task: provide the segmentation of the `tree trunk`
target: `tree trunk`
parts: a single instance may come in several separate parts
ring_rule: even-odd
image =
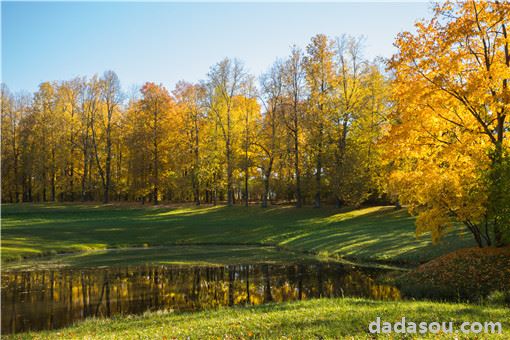
[[[107,126],[106,146],[106,150],[107,156],[106,154],[105,169],[105,181],[104,192],[103,203],[109,203],[109,197],[111,182],[111,162],[112,154],[111,156],[112,151],[111,134],[111,114],[109,114]]]
[[[302,207],[301,184],[300,180],[299,157],[299,148],[298,131],[297,112],[294,121],[294,125],[295,129],[294,134],[294,164],[296,180],[296,205],[297,209]]]
[[[199,171],[200,164],[199,151],[199,132],[197,119],[195,118],[194,122],[195,134],[194,156],[195,164],[194,163],[193,173],[194,197],[195,203],[198,207],[200,204],[200,194]]]
[[[319,133],[318,153],[317,157],[316,176],[316,192],[314,206],[316,208],[320,208],[321,204],[321,184],[322,162],[322,128],[321,126]]]
[[[52,148],[52,153],[51,151],[52,157],[52,161],[51,180],[51,201],[54,202],[55,202],[56,196],[56,189],[55,176],[56,178],[55,169],[56,165],[55,164],[55,148]]]
[[[227,136],[226,145],[227,168],[227,205],[232,207],[233,203],[233,177],[232,170],[231,157],[230,142],[230,138],[228,137]]]

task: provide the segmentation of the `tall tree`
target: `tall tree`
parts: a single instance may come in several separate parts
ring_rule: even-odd
[[[2,148],[2,192],[8,195],[10,202],[19,202],[20,196],[19,176],[20,172],[20,151],[19,134],[21,117],[23,113],[22,98],[16,98],[10,92],[6,85],[2,83],[0,88],[1,122]]]
[[[233,205],[233,150],[232,146],[233,138],[233,115],[234,97],[241,94],[241,91],[246,78],[246,74],[242,65],[238,60],[225,59],[212,67],[208,75],[208,108],[216,120],[221,132],[225,145],[225,151],[227,174],[227,205]]]
[[[449,1],[435,6],[433,19],[421,21],[416,24],[416,33],[403,32],[396,40],[398,52],[392,59],[390,65],[396,75],[394,86],[398,109],[390,141],[396,147],[391,149],[398,168],[393,172],[394,187],[400,186],[399,194],[419,216],[417,222],[417,232],[431,231],[435,240],[445,233],[454,221],[462,222],[473,234],[479,246],[492,243],[491,232],[497,245],[504,244],[505,219],[497,211],[508,211],[509,204],[502,194],[507,188],[501,188],[505,174],[505,158],[508,153],[508,112],[510,108],[509,89],[510,59],[507,27],[510,23],[510,5],[505,2],[486,2],[470,1],[455,3]]]
[[[363,82],[366,74],[366,61],[362,59],[362,39],[347,36],[343,36],[336,39],[337,79],[337,85],[336,89],[337,99],[337,109],[332,117],[333,124],[336,130],[334,134],[336,147],[334,151],[335,158],[334,179],[337,204],[345,203],[345,198],[343,194],[351,190],[348,179],[350,172],[347,156],[347,144],[349,133],[354,121],[359,118],[362,104],[364,99],[366,89]]]
[[[244,85],[242,90],[243,94],[239,99],[241,101],[240,108],[242,112],[243,130],[243,159],[244,181],[244,188],[243,197],[245,206],[249,206],[249,185],[250,171],[252,160],[251,154],[254,141],[255,125],[258,119],[258,115],[260,112],[260,108],[257,102],[257,91],[253,78],[249,77],[243,85]]]
[[[173,108],[173,102],[167,90],[161,85],[157,85],[153,83],[147,83],[141,88],[142,98],[140,101],[140,106],[142,113],[148,117],[147,122],[150,135],[152,160],[152,174],[151,178],[152,190],[152,196],[153,204],[157,205],[159,201],[160,189],[160,177],[163,155],[167,152],[168,142],[166,138],[170,122],[170,118]]]
[[[293,46],[290,57],[285,61],[284,81],[284,85],[287,107],[285,111],[284,121],[292,139],[293,145],[294,165],[295,189],[296,207],[300,208],[303,204],[302,199],[302,194],[300,168],[300,145],[301,131],[303,115],[303,102],[305,95],[305,71],[303,65],[303,52],[298,48]]]
[[[323,156],[325,145],[324,137],[326,126],[325,126],[327,117],[333,108],[332,94],[335,84],[333,56],[334,57],[333,44],[324,34],[320,34],[313,37],[307,47],[307,54],[304,61],[306,72],[306,78],[310,94],[308,101],[309,126],[311,131],[311,139],[313,143],[316,161],[315,176],[316,185],[315,186],[316,191],[314,201],[314,206],[318,209],[321,205],[321,187],[322,173],[324,165],[323,160]]]
[[[192,160],[191,159],[192,167],[191,182],[193,194],[193,199],[196,205],[200,205],[200,193],[201,187],[200,182],[201,164],[200,149],[202,128],[206,117],[205,110],[205,101],[206,89],[201,84],[192,84],[180,81],[177,85],[173,93],[176,98],[179,109],[184,115],[184,132],[187,137],[186,140]]]
[[[262,198],[262,207],[267,207],[268,203],[270,188],[270,180],[273,172],[273,168],[275,161],[280,154],[279,135],[280,130],[283,98],[284,84],[284,64],[280,61],[276,61],[268,71],[261,78],[261,97],[265,110],[260,123],[258,137],[255,145],[260,148],[262,153],[259,157],[260,166],[262,173],[264,190]]]

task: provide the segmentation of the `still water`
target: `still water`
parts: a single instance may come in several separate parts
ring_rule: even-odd
[[[400,293],[395,287],[377,284],[374,279],[382,270],[359,268],[342,264],[319,263],[313,264],[279,265],[241,265],[218,267],[152,266],[134,266],[103,269],[61,269],[55,270],[7,272],[2,273],[1,309],[2,321],[2,334],[64,327],[87,317],[108,317],[120,314],[139,314],[149,310],[161,310],[187,311],[243,304],[256,304],[324,297],[368,297],[376,299],[400,299]]]

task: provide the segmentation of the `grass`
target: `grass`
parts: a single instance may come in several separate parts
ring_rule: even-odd
[[[437,245],[432,245],[428,234],[416,239],[413,218],[404,210],[395,210],[391,207],[370,207],[352,211],[329,208],[315,209],[311,208],[275,207],[268,208],[211,206],[205,207],[146,207],[115,205],[107,206],[88,204],[84,205],[66,204],[3,204],[2,209],[2,262],[57,254],[90,251],[63,260],[63,256],[57,256],[58,260],[71,265],[86,263],[114,263],[116,258],[123,262],[124,257],[136,257],[139,262],[156,254],[146,250],[127,249],[125,253],[112,251],[101,253],[95,251],[116,248],[149,247],[165,247],[158,250],[154,248],[162,262],[201,263],[237,263],[267,256],[275,261],[278,257],[299,259],[306,253],[365,262],[394,263],[414,265],[422,263],[453,250],[474,245],[468,234],[448,236]],[[187,246],[185,256],[178,255],[183,248],[175,248],[176,245]]]
[[[462,322],[501,322],[503,333],[498,335],[482,334],[464,335],[460,332],[457,337],[491,338],[508,339],[510,332],[510,309],[496,306],[478,306],[465,304],[404,301],[378,301],[350,299],[320,299],[298,302],[244,307],[224,308],[191,313],[153,312],[140,316],[127,316],[111,319],[89,319],[69,328],[47,332],[17,334],[11,337],[18,339],[149,339],[187,339],[247,339],[251,338],[266,339],[324,339],[339,338],[360,339],[373,338],[368,331],[368,324],[380,316],[382,322],[396,322],[405,317],[407,322],[453,322],[453,330],[459,329]],[[421,338],[452,338],[457,334],[416,334]],[[393,334],[393,338],[399,338],[399,334]]]
[[[98,267],[120,265],[139,265],[149,262],[155,265],[186,265],[191,264],[199,266],[209,266],[264,263],[273,264],[306,263],[324,259],[313,255],[297,253],[284,250],[279,250],[274,247],[266,246],[236,246],[220,245],[198,246],[179,245],[167,247],[133,248],[102,250],[95,250],[37,258],[29,258],[22,261],[7,262],[2,265],[2,270],[39,270],[63,267]]]

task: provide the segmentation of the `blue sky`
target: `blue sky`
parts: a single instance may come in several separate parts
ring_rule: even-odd
[[[259,75],[278,57],[286,57],[292,44],[304,47],[313,35],[322,33],[333,36],[345,34],[366,36],[365,54],[369,59],[378,56],[389,57],[394,51],[392,44],[397,32],[411,30],[416,19],[430,16],[430,3],[320,3],[162,3],[104,2],[72,3],[65,2],[37,3],[9,2],[2,1],[2,80],[14,91],[23,90],[34,91],[41,81],[70,79],[75,76],[89,76],[110,69],[117,73],[125,89],[151,81],[162,83],[171,90],[178,80],[197,81],[205,78],[210,66],[225,57],[240,58],[251,73]]]

